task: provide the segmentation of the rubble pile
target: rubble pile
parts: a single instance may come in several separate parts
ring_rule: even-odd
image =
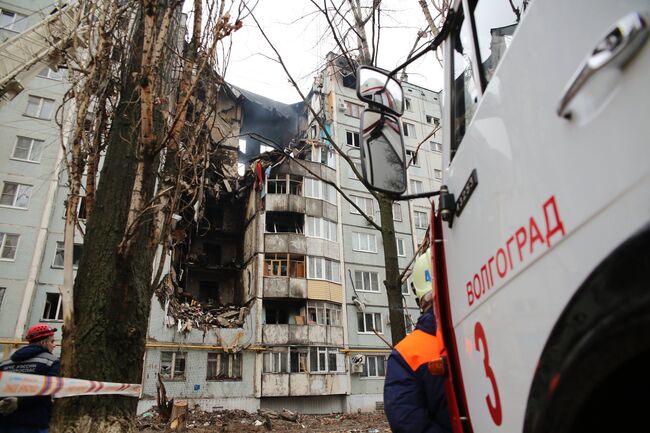
[[[217,306],[205,305],[193,300],[191,302],[177,303],[170,304],[167,314],[176,319],[178,332],[188,332],[194,329],[204,329],[212,327],[227,328],[239,328],[243,326],[248,311],[248,307],[241,307],[234,305]]]
[[[249,433],[254,432],[307,432],[330,433],[388,433],[390,429],[383,413],[379,411],[369,413],[347,414],[312,415],[298,414],[288,410],[276,411],[261,408],[257,413],[251,413],[241,410],[227,410],[208,412],[200,410],[197,406],[194,410],[190,410],[186,425],[186,431],[198,433],[229,432]],[[156,410],[152,409],[137,418],[137,430],[144,433],[163,432],[171,432],[168,425],[160,421]]]

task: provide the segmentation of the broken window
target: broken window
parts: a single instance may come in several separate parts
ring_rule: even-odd
[[[161,353],[160,374],[162,378],[169,379],[185,379],[185,366],[186,352],[167,352],[163,351]]]
[[[265,254],[265,261],[264,276],[286,277],[287,276],[295,278],[305,278],[305,257],[300,255],[283,254]]]
[[[269,194],[283,194],[302,195],[302,185],[303,181],[301,176],[286,174],[277,174],[268,178],[267,185]]]
[[[64,266],[64,242],[57,242],[54,261],[52,267],[60,268]],[[80,258],[82,254],[83,248],[83,244],[74,244],[73,249],[73,267],[75,270],[78,266]]]
[[[208,205],[205,209],[204,218],[204,222],[207,222],[209,230],[221,230],[223,227],[224,216],[224,212],[223,208],[212,205],[212,206]]]
[[[58,293],[46,293],[46,298],[45,305],[43,313],[42,320],[62,320],[62,296]]]
[[[263,305],[265,318],[265,324],[304,324],[304,301],[299,301],[287,299],[287,300],[278,301],[274,300],[265,300]]]
[[[302,373],[307,372],[307,349],[298,349],[291,347],[290,350],[290,373]]]
[[[300,213],[288,212],[266,212],[266,232],[271,233],[303,233],[304,229],[304,215]]]
[[[241,353],[233,353],[215,352],[213,353],[208,353],[206,380],[214,380],[218,381],[229,380],[242,380],[242,362]]]
[[[205,242],[202,244],[203,254],[200,258],[204,261],[206,266],[216,266],[221,265],[222,261],[222,252],[221,245],[215,243]]]
[[[199,281],[199,301],[208,303],[219,304],[219,282],[215,281]]]
[[[341,305],[325,302],[309,301],[307,306],[308,316],[308,323],[311,325],[341,326]]]
[[[268,352],[264,353],[263,360],[263,373],[288,373],[287,362],[287,352]]]

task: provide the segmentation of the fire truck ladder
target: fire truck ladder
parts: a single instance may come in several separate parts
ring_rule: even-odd
[[[62,60],[61,51],[75,45],[85,46],[84,29],[78,26],[77,14],[79,9],[79,4],[75,3],[62,8],[28,29],[0,44],[0,93],[0,97],[5,100],[11,100],[24,89],[20,81],[35,76],[38,71],[29,71],[31,67],[40,62],[45,62],[52,70],[57,70]]]

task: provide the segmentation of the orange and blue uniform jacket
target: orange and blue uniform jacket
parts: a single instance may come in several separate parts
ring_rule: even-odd
[[[452,431],[444,387],[444,377],[434,376],[428,371],[427,363],[440,357],[444,348],[441,340],[436,335],[436,324],[432,308],[420,316],[415,330],[396,345],[388,359],[384,391],[384,409],[392,431],[396,433],[446,433]]]

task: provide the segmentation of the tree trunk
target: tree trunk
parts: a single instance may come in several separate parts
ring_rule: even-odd
[[[393,201],[388,197],[382,194],[378,194],[378,200],[381,222],[381,231],[384,253],[386,278],[384,282],[387,293],[392,344],[394,346],[406,336],[401,286],[399,279],[400,276],[393,216]]]
[[[150,288],[153,254],[147,239],[149,226],[146,221],[137,233],[134,245],[127,256],[118,256],[117,251],[125,230],[137,164],[135,152],[138,134],[137,129],[140,116],[140,105],[138,101],[137,73],[141,59],[142,33],[140,29],[134,34],[132,57],[127,60],[128,68],[124,73],[120,99],[107,142],[107,150],[95,200],[95,211],[88,221],[85,239],[85,250],[78,269],[74,287],[75,328],[72,340],[75,362],[63,366],[63,376],[113,382],[140,383],[151,295]],[[57,400],[52,426],[54,432],[122,432],[133,431],[137,399],[117,396],[85,396]],[[153,194],[156,164],[155,158],[147,157],[145,161],[143,195],[148,199]],[[143,26],[136,22],[136,30]]]

